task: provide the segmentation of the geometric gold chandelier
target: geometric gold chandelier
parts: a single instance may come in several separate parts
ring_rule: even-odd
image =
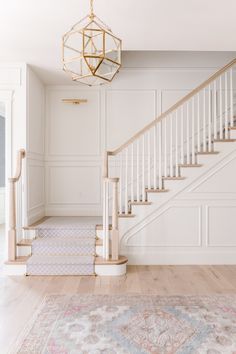
[[[88,15],[73,26],[70,31],[63,36],[63,70],[68,74],[69,74],[73,81],[77,81],[86,84],[90,86],[95,85],[100,85],[104,83],[111,82],[114,77],[121,67],[121,51],[122,41],[112,33],[111,29],[94,14],[93,7],[93,0],[90,0],[90,14]]]

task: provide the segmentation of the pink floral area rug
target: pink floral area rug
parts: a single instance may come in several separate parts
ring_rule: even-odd
[[[115,353],[124,354],[128,353],[183,354],[216,354],[220,353],[229,354],[236,353],[236,296],[232,295],[226,296],[181,296],[167,297],[151,295],[75,295],[71,296],[65,295],[51,295],[46,297],[43,303],[36,313],[32,322],[16,345],[15,349],[10,353],[33,354],[90,354],[111,354]]]

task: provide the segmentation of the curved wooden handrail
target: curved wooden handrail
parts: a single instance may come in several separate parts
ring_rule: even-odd
[[[17,157],[16,170],[14,176],[9,178],[9,182],[16,182],[20,179],[22,170],[22,161],[25,157],[25,151],[24,149],[20,149],[17,153]]]
[[[195,89],[185,96],[172,106],[166,111],[164,112],[153,121],[147,125],[141,130],[137,133],[131,138],[115,150],[111,152],[107,152],[107,155],[110,155],[115,156],[141,136],[160,121],[173,112],[181,106],[187,101],[209,85],[212,82],[225,72],[236,64],[236,58],[230,62],[222,68],[219,70],[208,79],[198,86]]]
[[[22,149],[17,152],[17,161],[15,174],[13,177],[9,178],[9,220],[8,241],[8,261],[15,261],[16,257],[16,214],[17,210],[16,209],[16,190],[15,192],[16,182],[20,179],[22,171],[22,161],[25,157],[25,151],[26,150]]]

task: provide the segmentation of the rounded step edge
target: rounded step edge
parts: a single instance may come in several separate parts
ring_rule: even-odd
[[[120,256],[118,261],[107,260],[109,261],[105,260],[101,257],[96,257],[95,264],[95,272],[97,276],[125,276],[127,272],[127,266],[128,258],[124,256]]]

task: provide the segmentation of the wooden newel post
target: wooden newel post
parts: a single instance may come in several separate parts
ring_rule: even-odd
[[[108,178],[108,158],[110,154],[111,156],[111,152],[107,151],[104,152],[103,165],[103,178]]]
[[[14,177],[10,178],[9,179],[9,220],[8,241],[8,260],[11,261],[15,261],[16,259],[16,192],[15,190],[16,182],[18,182],[21,176],[22,168],[22,159],[25,158],[25,151],[26,150],[22,149],[18,151],[17,156],[16,171]]]
[[[11,261],[15,261],[16,257],[16,208],[15,187],[15,179],[13,178],[9,178],[9,221],[8,242],[8,260]]]
[[[113,178],[112,181],[112,198],[113,202],[112,207],[112,230],[111,234],[112,248],[112,260],[118,260],[119,258],[119,239],[118,220],[118,186],[119,178]]]

